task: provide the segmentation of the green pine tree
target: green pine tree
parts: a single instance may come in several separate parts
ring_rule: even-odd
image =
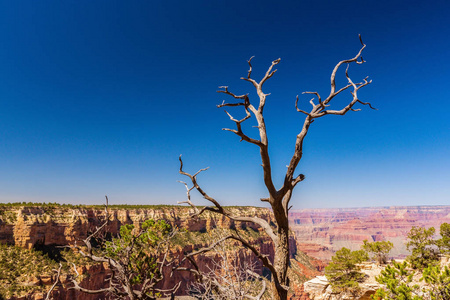
[[[359,282],[362,282],[364,278],[364,274],[360,272],[361,268],[358,264],[362,263],[364,261],[368,260],[368,254],[363,250],[352,251],[344,247],[335,253],[336,254],[332,257],[332,261],[325,269],[325,274],[332,287],[334,292],[344,292],[351,293],[352,295],[356,295],[360,292]]]
[[[367,240],[363,240],[364,243],[361,248],[371,254],[372,258],[376,260],[379,264],[386,264],[388,259],[388,255],[390,251],[391,251],[393,247],[393,243],[389,241],[384,241],[368,242]]]

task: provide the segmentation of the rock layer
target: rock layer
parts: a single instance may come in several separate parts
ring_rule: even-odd
[[[75,241],[83,239],[105,220],[105,211],[100,207],[44,206],[0,206],[0,242],[27,248],[52,247],[57,246],[72,245]],[[175,206],[161,206],[157,207],[133,208],[118,208],[110,207],[109,211],[111,216],[108,230],[113,234],[117,234],[121,225],[128,224],[134,224],[138,229],[142,222],[148,219],[159,220],[163,219],[175,226],[195,234],[206,233],[216,228],[232,229],[237,227],[255,233],[250,243],[257,246],[263,254],[268,255],[272,260],[274,255],[274,246],[271,240],[263,234],[258,226],[252,223],[237,223],[227,218],[206,212],[202,218],[194,219],[189,216],[193,212],[189,207]],[[100,289],[109,272],[102,267],[96,269],[92,268],[81,271],[90,274],[91,280],[84,281],[82,286],[91,289]],[[271,211],[265,208],[245,207],[231,207],[233,215],[240,215],[257,216],[271,223],[273,222]],[[189,273],[182,273],[178,272],[173,275],[170,280],[166,280],[161,288],[169,288],[178,282],[183,282],[180,291],[185,290],[186,285],[195,278]],[[317,269],[322,269],[323,265],[318,262],[314,262],[303,267],[300,278],[310,278],[317,275]],[[56,299],[77,299],[78,294],[73,291],[58,289],[53,294]],[[207,245],[202,243],[188,245],[183,248],[175,248],[173,255],[178,256]],[[200,269],[207,270],[215,256],[211,255],[206,255],[197,259]],[[260,262],[247,250],[241,250],[238,255],[245,260],[253,260],[260,267]],[[294,236],[290,240],[290,250],[292,259],[297,255],[297,243]],[[42,295],[36,294],[29,299],[39,299]],[[45,280],[49,284],[41,283],[50,286],[53,282],[54,280]],[[83,298],[84,299],[98,299],[93,296]],[[299,281],[296,286],[301,286]]]
[[[291,210],[289,215],[291,226],[301,244],[299,245],[300,249],[313,257],[324,260],[329,260],[335,251],[345,247],[355,250],[359,249],[365,239],[372,241],[388,240],[394,243],[394,248],[390,255],[395,258],[404,258],[408,253],[404,245],[408,233],[412,226],[434,227],[438,230],[441,223],[450,222],[450,206],[400,206],[396,207],[355,208],[337,209],[313,209]]]

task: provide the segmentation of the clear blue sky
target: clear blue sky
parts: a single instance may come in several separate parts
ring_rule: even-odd
[[[277,74],[265,85],[265,91],[271,93],[265,110],[276,183],[280,183],[304,117],[294,109],[295,96],[306,90],[329,93],[329,73],[339,60],[353,57],[360,48],[358,33],[362,34],[367,49],[363,56],[367,63],[361,66],[351,65],[350,74],[355,81],[369,75],[374,83],[360,91],[360,98],[370,102],[380,110],[374,111],[366,107],[360,112],[320,119],[311,126],[299,170],[308,178],[298,186],[292,201],[294,208],[442,204],[450,204],[450,59],[450,1],[441,1],[89,1],[0,1],[0,202],[33,201],[101,204],[106,193],[113,203],[144,204],[174,204],[185,199],[185,188],[176,181],[184,179],[178,174],[178,155],[183,154],[186,169],[193,172],[202,167],[212,167],[198,179],[208,192],[228,205],[260,205],[259,198],[266,196],[262,181],[258,149],[253,145],[239,143],[237,137],[220,129],[233,125],[222,110],[215,107],[226,97],[216,92],[218,86],[227,85],[236,93],[248,93],[255,99],[252,86],[238,79],[248,71],[247,59],[254,55],[254,76],[259,79],[273,60],[281,56]],[[349,99],[347,94],[336,101],[334,108],[339,108]],[[303,97],[303,106],[308,107],[308,97]]]

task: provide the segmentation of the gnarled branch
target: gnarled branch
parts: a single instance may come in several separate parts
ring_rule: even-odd
[[[357,103],[367,105],[374,110],[370,103],[360,101],[358,98],[357,92],[363,87],[371,83],[366,77],[362,82],[354,83],[351,79],[348,73],[348,68],[351,63],[361,64],[365,62],[362,58],[362,53],[366,46],[362,41],[361,35],[359,36],[362,47],[354,57],[350,59],[343,60],[337,63],[331,74],[330,80],[331,90],[329,95],[324,100],[318,92],[304,92],[304,94],[312,94],[316,96],[319,103],[315,104],[313,101],[314,98],[310,101],[312,108],[310,112],[299,109],[298,104],[298,95],[295,102],[295,106],[298,111],[306,115],[306,117],[300,132],[297,136],[294,153],[288,166],[283,186],[277,191],[284,196],[288,191],[293,189],[300,180],[293,180],[293,175],[299,162],[302,158],[303,142],[308,132],[310,126],[317,118],[322,117],[328,114],[337,115],[344,115],[349,111],[360,111],[352,107]],[[330,106],[331,100],[338,95],[352,87],[351,96],[352,94],[352,100],[343,108],[339,110],[331,110],[326,108]],[[345,72],[348,84],[336,91],[336,74],[342,65],[347,65],[346,72]],[[288,201],[284,206],[287,214],[288,208]]]
[[[84,248],[76,244],[69,247],[77,250],[82,256],[96,262],[107,264],[111,273],[108,282],[108,287],[95,290],[81,287],[78,282],[79,274],[74,263],[73,265],[76,276],[68,277],[73,285],[71,288],[87,294],[95,294],[108,293],[115,298],[126,298],[138,300],[151,299],[157,299],[150,295],[156,292],[173,293],[179,288],[179,284],[175,285],[170,289],[163,290],[155,287],[164,279],[163,267],[171,267],[172,261],[169,261],[169,241],[176,234],[176,230],[165,231],[159,236],[155,237],[151,244],[147,244],[148,240],[144,235],[151,229],[147,228],[143,228],[139,231],[128,232],[128,238],[121,235],[109,242],[105,241],[101,234],[109,222],[108,200],[106,196],[105,215],[106,213],[105,221],[91,234],[87,238],[83,240]],[[92,239],[97,239],[106,244],[106,249],[99,250],[100,254],[94,254],[93,248],[91,242]],[[138,267],[139,263],[144,263],[147,267]],[[138,283],[135,278],[140,278]],[[151,232],[153,235],[156,231]]]
[[[238,95],[231,93],[226,86],[219,93],[227,94],[235,99],[237,103],[222,103],[217,107],[244,107],[245,116],[241,119],[235,118],[227,110],[226,112],[231,121],[235,122],[236,129],[224,129],[237,135],[243,140],[257,145],[260,149],[260,154],[263,170],[264,183],[269,194],[260,200],[270,204],[274,215],[277,228],[273,229],[266,221],[258,218],[234,216],[201,188],[197,182],[196,174],[192,175],[183,171],[183,163],[180,156],[180,174],[189,177],[192,183],[192,187],[185,183],[188,195],[188,200],[183,202],[194,208],[194,215],[198,216],[205,211],[211,211],[227,217],[232,220],[244,222],[252,222],[261,226],[274,242],[275,246],[275,257],[272,267],[270,262],[266,261],[267,257],[261,256],[259,252],[241,237],[233,235],[227,238],[236,240],[254,252],[271,272],[279,298],[286,299],[288,282],[287,273],[289,262],[289,229],[288,212],[291,207],[289,203],[291,199],[293,190],[305,178],[302,174],[294,177],[298,165],[303,155],[303,143],[311,124],[317,119],[329,114],[344,115],[349,111],[357,111],[361,109],[353,107],[358,103],[374,109],[370,103],[361,101],[358,97],[358,91],[372,82],[366,78],[361,82],[355,83],[348,74],[348,68],[351,63],[360,64],[366,63],[361,54],[366,46],[362,41],[361,35],[359,37],[362,46],[355,57],[338,62],[332,70],[330,78],[330,94],[326,97],[322,97],[318,92],[308,91],[303,93],[315,96],[309,102],[311,106],[310,110],[301,109],[298,96],[295,102],[296,110],[305,115],[302,127],[296,137],[294,152],[287,167],[283,184],[279,190],[275,188],[272,176],[271,160],[269,154],[269,144],[263,112],[268,94],[264,93],[262,89],[265,82],[275,74],[274,67],[279,63],[280,59],[274,60],[260,81],[252,79],[252,57],[248,60],[249,68],[247,76],[240,79],[250,82],[256,90],[259,100],[259,104],[254,106],[250,102],[248,94]],[[251,138],[243,132],[242,124],[252,116],[256,119],[259,135],[258,139]],[[349,91],[352,97],[346,106],[340,109],[329,109],[331,102],[336,96],[345,92]],[[199,209],[190,201],[190,193],[194,188],[196,190],[213,205]],[[349,82],[339,89],[336,85],[336,74],[342,65],[347,65],[345,76]]]
[[[49,300],[51,299],[50,296],[52,292],[60,281],[60,277],[61,273],[62,265],[63,264],[59,263],[59,268],[58,268],[55,282],[47,293],[46,296],[45,300]]]
[[[200,172],[208,170],[207,168],[199,170],[198,172],[193,175],[184,171],[183,170],[183,162],[180,154],[179,160],[180,166],[179,173],[185,176],[189,177],[192,183],[192,187],[189,188],[186,183],[182,182],[185,186],[188,192],[187,193],[188,200],[178,203],[187,203],[193,208],[195,212],[192,216],[198,216],[205,211],[209,211],[217,213],[222,215],[234,221],[243,222],[251,222],[256,224],[260,226],[269,236],[274,242],[278,242],[278,238],[273,231],[268,222],[263,219],[256,217],[235,216],[222,206],[221,206],[219,202],[207,194],[200,186],[197,181],[197,176]],[[207,200],[211,202],[215,206],[206,206],[199,210],[194,203],[190,199],[190,192],[195,189]]]

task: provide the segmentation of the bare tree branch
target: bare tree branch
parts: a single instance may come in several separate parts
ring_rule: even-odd
[[[95,231],[83,240],[84,247],[76,245],[69,247],[77,250],[82,256],[92,261],[106,264],[111,272],[107,287],[95,290],[81,287],[77,279],[80,275],[75,264],[73,264],[75,275],[69,278],[73,285],[71,288],[84,293],[91,294],[109,293],[114,299],[129,299],[133,300],[156,299],[153,294],[157,292],[173,294],[180,287],[179,283],[170,289],[160,289],[156,287],[164,278],[164,268],[170,267],[172,263],[169,259],[170,252],[169,243],[177,231],[173,229],[162,220],[158,221],[149,220],[143,223],[143,227],[139,230],[132,225],[122,226],[120,235],[107,242],[101,234],[109,222],[108,200],[106,196],[105,219],[101,226],[97,227]],[[103,246],[94,251],[91,240],[97,239]]]
[[[70,289],[72,289],[83,292],[83,293],[92,294],[96,294],[109,293],[113,291],[113,287],[111,285],[109,288],[94,290],[88,289],[81,287],[75,279],[71,279],[71,283],[72,282],[74,286],[69,288]]]
[[[310,113],[307,113],[306,111],[299,109],[298,104],[299,99],[298,95],[297,95],[295,103],[295,108],[296,106],[297,111],[305,114],[309,116],[310,116]]]
[[[260,291],[257,296],[253,297],[249,295],[246,295],[244,296],[252,300],[260,300],[264,294],[266,290],[266,282],[263,277],[256,273],[250,270],[247,270],[247,273],[252,276],[258,279],[262,282],[262,286]]]
[[[269,68],[266,73],[262,80],[260,81],[259,85],[259,89],[261,89],[263,85],[267,80],[268,79],[272,77],[277,70],[273,70],[272,72],[273,67],[278,64],[281,60],[279,57],[278,59],[274,60]]]
[[[59,263],[59,268],[58,268],[55,282],[47,293],[46,296],[45,300],[49,300],[53,298],[50,298],[52,292],[56,286],[60,281],[60,277],[61,273],[62,265],[63,264]]]
[[[303,155],[303,143],[311,125],[315,120],[326,115],[344,115],[349,111],[357,111],[361,109],[353,107],[358,103],[374,109],[370,103],[361,101],[358,97],[359,90],[372,82],[366,78],[361,82],[355,83],[348,74],[348,68],[351,63],[360,64],[366,63],[361,54],[366,46],[363,42],[361,36],[358,36],[362,46],[353,58],[339,61],[332,70],[330,78],[330,94],[324,98],[318,92],[310,91],[302,93],[316,96],[309,101],[311,106],[309,111],[301,108],[297,97],[295,103],[296,110],[305,115],[302,127],[296,137],[294,151],[287,168],[281,188],[276,190],[272,176],[271,160],[269,154],[269,144],[263,112],[268,94],[264,93],[262,89],[263,84],[276,73],[275,67],[281,59],[274,60],[263,77],[259,82],[251,78],[253,69],[251,61],[253,57],[248,60],[249,68],[247,76],[240,79],[250,82],[256,90],[259,100],[257,108],[250,103],[248,94],[238,95],[229,92],[227,87],[221,87],[225,90],[218,91],[228,95],[239,101],[235,103],[223,103],[217,107],[244,107],[245,116],[241,119],[235,118],[227,110],[226,112],[231,121],[235,122],[236,129],[223,129],[238,135],[243,140],[259,146],[264,183],[267,189],[268,195],[260,200],[270,204],[276,223],[276,228],[272,228],[267,222],[258,218],[234,216],[209,195],[198,185],[196,176],[183,171],[183,164],[180,156],[180,174],[189,177],[192,183],[191,188],[185,183],[188,194],[188,200],[184,202],[189,204],[195,211],[194,215],[198,216],[205,211],[215,212],[236,221],[251,222],[260,225],[273,241],[275,248],[275,256],[273,262],[268,261],[267,257],[262,256],[258,251],[242,238],[235,235],[227,237],[238,241],[257,255],[266,267],[271,271],[277,294],[277,299],[287,299],[288,282],[287,271],[289,264],[289,228],[288,211],[292,207],[289,203],[292,197],[293,189],[306,177],[302,174],[294,176],[298,165]],[[251,138],[243,132],[242,125],[252,116],[256,117],[259,139]],[[329,109],[331,102],[336,96],[345,92],[349,91],[352,97],[346,106],[340,109]],[[193,189],[197,190],[205,199],[213,205],[197,209],[190,199],[190,193]],[[348,83],[339,89],[336,85],[336,74],[342,65],[348,66],[345,73]],[[314,103],[316,98],[319,103]]]
[[[304,139],[308,133],[309,127],[315,119],[329,114],[340,115],[345,115],[349,110],[356,111],[359,110],[352,107],[357,103],[365,104],[358,99],[357,93],[359,89],[371,83],[366,77],[363,82],[358,83],[354,83],[348,74],[348,68],[351,63],[361,64],[365,62],[361,57],[361,55],[366,46],[362,41],[361,35],[359,36],[362,46],[355,57],[338,62],[333,70],[330,78],[331,90],[329,95],[323,100],[318,92],[304,92],[304,94],[315,94],[319,101],[319,104],[315,105],[312,101],[312,108],[309,113],[298,108],[298,96],[295,103],[296,110],[307,115],[306,116],[304,123],[300,132],[297,136],[294,153],[289,164],[285,177],[283,187],[278,191],[283,194],[294,187],[293,183],[297,184],[297,181],[292,181],[293,175],[298,164],[302,157],[303,143]],[[330,106],[330,101],[336,96],[349,89],[349,88],[353,88],[352,93],[352,99],[349,104],[340,110],[326,110],[326,107]],[[341,88],[336,91],[336,74],[341,66],[347,64],[346,77],[348,81],[347,85]],[[373,108],[369,103],[366,104]],[[287,211],[287,206],[284,207]]]
[[[297,184],[305,179],[305,176],[302,174],[300,174],[293,180],[292,185],[294,188]]]
[[[224,130],[232,132],[241,137],[241,141],[244,140],[259,146],[261,143],[260,141],[252,138],[243,133],[241,123],[250,118],[251,114],[248,109],[255,110],[255,109],[250,103],[248,95],[249,94],[237,96],[229,91],[227,86],[221,86],[224,90],[220,90],[217,92],[227,94],[237,99],[244,99],[244,102],[234,103],[225,103],[225,100],[221,105],[217,105],[219,108],[227,106],[244,106],[246,116],[240,120],[236,119],[227,111],[224,112],[229,116],[230,120],[236,123],[237,130],[226,128],[222,129]]]
[[[242,258],[242,254],[235,244],[229,242],[233,239],[231,235],[222,230],[218,230],[212,234],[218,235],[214,242],[208,247],[203,248],[190,254],[190,259],[192,254],[196,255],[211,252],[214,257],[211,265],[206,265],[207,270],[199,273],[202,280],[199,282],[191,284],[190,290],[198,299],[221,299],[225,300],[242,299],[246,298],[251,299],[260,299],[266,290],[265,279],[253,271],[256,271],[256,264],[247,258]],[[197,265],[194,274],[199,270]],[[255,282],[254,278],[259,280]],[[258,287],[262,284],[262,288]]]
[[[218,87],[224,89],[222,90],[216,91],[219,93],[223,93],[231,96],[236,99],[244,99],[244,102],[232,103],[225,103],[225,99],[222,103],[222,104],[216,106],[219,108],[227,106],[244,106],[249,104],[249,101],[248,94],[240,95],[236,95],[228,91],[228,86],[222,86]]]
[[[274,60],[259,83],[251,78],[252,70],[251,62],[253,57],[248,60],[249,68],[247,77],[241,77],[241,79],[252,83],[256,90],[260,101],[257,109],[252,105],[251,105],[247,94],[238,96],[228,91],[228,87],[223,86],[224,90],[218,91],[220,93],[224,93],[229,95],[236,99],[244,99],[244,102],[230,105],[224,102],[217,107],[230,106],[244,106],[246,115],[243,119],[239,120],[234,119],[227,111],[227,113],[232,121],[236,122],[237,130],[225,128],[224,130],[232,132],[241,137],[241,141],[243,140],[254,144],[260,147],[260,150],[264,175],[264,182],[269,191],[271,202],[276,196],[277,192],[273,183],[271,171],[270,159],[268,151],[268,142],[264,118],[263,117],[263,110],[265,105],[266,97],[270,94],[265,94],[262,90],[262,86],[267,80],[273,76],[276,71],[272,68],[279,63],[281,59]],[[249,118],[250,112],[254,115],[257,121],[260,138],[259,140],[251,138],[242,132],[241,123]]]
[[[183,171],[183,162],[180,154],[179,160],[180,162],[180,168],[179,173],[190,178],[193,186],[190,188],[185,184],[186,188],[188,191],[188,200],[181,203],[186,203],[190,205],[195,211],[195,216],[199,216],[203,211],[209,211],[217,213],[222,215],[234,221],[245,222],[251,222],[259,225],[269,236],[275,243],[278,239],[273,230],[268,222],[263,219],[256,217],[233,216],[227,209],[220,205],[218,201],[208,195],[200,186],[197,181],[196,176],[202,171],[206,171],[207,169],[202,169],[193,175]],[[211,202],[215,206],[213,207],[205,206],[200,210],[194,205],[190,199],[190,191],[195,188],[206,200]]]
[[[242,77],[241,78],[241,79],[251,82],[256,88],[258,84],[255,80],[251,79],[252,67],[251,60],[255,57],[253,56],[247,61],[249,65],[249,68],[248,73],[246,78]]]

